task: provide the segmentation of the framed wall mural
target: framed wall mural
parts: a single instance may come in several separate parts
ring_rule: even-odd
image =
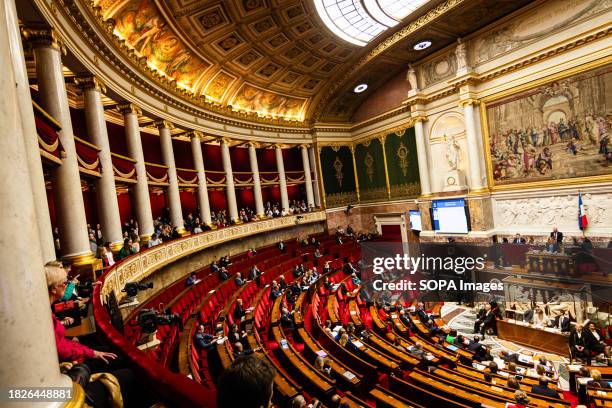
[[[561,76],[546,78],[509,93],[485,98],[481,107],[485,140],[489,179],[492,188],[502,189],[515,184],[539,186],[612,180],[612,58],[608,57],[596,67],[590,66],[567,71]]]

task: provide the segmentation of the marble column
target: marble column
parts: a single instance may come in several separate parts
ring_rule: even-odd
[[[17,101],[21,114],[22,124],[24,131],[24,141],[26,146],[27,160],[30,175],[36,213],[36,221],[39,233],[39,239],[44,263],[54,260],[56,256],[50,214],[47,200],[47,196],[39,145],[32,106],[32,101],[26,68],[17,19],[7,22],[11,35],[18,35],[7,42],[7,51],[13,64],[16,87],[23,91],[17,92]],[[14,6],[12,1],[7,1],[6,5]]]
[[[310,167],[313,174],[313,182],[314,198],[315,206],[319,208],[321,207],[321,194],[319,184],[319,174],[317,170],[316,150],[312,145],[309,149],[309,155]]]
[[[256,146],[253,142],[248,144],[250,165],[253,181],[253,186],[255,205],[255,210],[258,217],[264,217],[264,208],[260,177],[259,173],[257,157]]]
[[[173,151],[171,131],[174,127],[173,124],[165,120],[155,122],[159,132],[162,156],[165,164],[168,168],[168,177],[169,185],[167,190],[171,223],[173,227],[177,228],[179,233],[185,233],[179,189],[177,173]]]
[[[0,214],[0,258],[2,262],[2,301],[0,305],[0,328],[2,335],[0,383],[3,390],[44,386],[51,387],[72,387],[70,379],[60,374],[56,347],[43,264],[43,257],[39,237],[39,227],[35,220],[38,215],[34,201],[32,179],[29,170],[29,156],[25,131],[34,128],[31,105],[26,112],[17,101],[29,93],[27,82],[22,81],[24,58],[11,52],[20,46],[17,16],[13,0],[0,0],[0,56],[4,62],[2,75],[0,79],[0,90],[3,96],[0,100],[0,150],[2,157],[0,161],[0,200],[2,207]],[[59,403],[47,402],[5,402],[4,406],[25,407],[57,407]],[[25,120],[32,121],[28,126],[24,126]]]
[[[135,165],[137,180],[136,184],[132,187],[136,217],[138,223],[141,242],[147,242],[151,237],[154,232],[154,229],[146,169],[138,119],[142,112],[139,107],[130,103],[118,105],[118,110],[124,115],[124,125],[128,151],[129,156],[136,161]]]
[[[288,198],[287,185],[283,159],[282,150],[281,146],[277,145],[275,148],[276,159],[278,175],[279,175],[279,184],[281,199],[281,208],[288,212],[289,206],[289,202]]]
[[[198,131],[194,131],[189,134],[191,141],[192,154],[195,168],[197,172],[198,182],[198,201],[200,209],[200,217],[202,222],[209,226],[212,224],[210,206],[208,194],[206,177],[201,144],[202,133]]]
[[[59,136],[64,152],[61,165],[52,170],[52,179],[62,256],[76,266],[91,264],[95,259],[90,247],[88,235],[87,224],[75,143],[68,100],[62,67],[62,55],[65,51],[64,47],[52,31],[39,31],[29,36],[33,46],[38,84],[38,92],[42,107],[54,118],[59,122],[62,128],[59,132]]]
[[[417,117],[415,124],[415,134],[417,153],[419,174],[420,180],[421,196],[427,196],[431,195],[431,188],[429,172],[429,164],[427,148],[427,143],[424,131],[424,127],[423,122],[427,119],[424,117]]]
[[[468,99],[460,102],[460,104],[463,108],[464,112],[464,118],[466,130],[466,135],[468,158],[470,179],[469,180],[469,186],[470,192],[479,192],[486,189],[483,183],[484,178],[481,171],[478,136],[479,137],[476,126],[475,107],[479,102],[473,99]]]
[[[312,181],[310,163],[309,164],[308,146],[303,144],[300,148],[302,156],[303,167],[304,171],[305,179],[305,187],[306,191],[307,205],[309,209],[314,206],[314,199]]]
[[[95,76],[75,77],[75,83],[83,90],[87,130],[92,142],[100,149],[99,156],[101,168],[101,178],[96,180],[95,184],[97,208],[104,239],[104,241],[110,242],[114,250],[119,250],[122,245],[122,228],[116,190],[111,152],[108,136],[101,95],[105,90],[104,84]]]
[[[228,204],[228,212],[229,218],[235,222],[239,221],[238,220],[238,215],[237,202],[236,198],[231,159],[228,142],[228,140],[224,138],[221,141],[221,147],[222,161],[224,170],[226,177],[226,192]]]

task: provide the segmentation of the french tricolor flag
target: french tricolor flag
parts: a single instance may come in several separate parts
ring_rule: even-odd
[[[579,199],[578,203],[579,207],[578,212],[578,219],[579,227],[582,231],[586,229],[588,225],[588,221],[584,204],[583,203],[582,196],[580,192],[579,194]]]

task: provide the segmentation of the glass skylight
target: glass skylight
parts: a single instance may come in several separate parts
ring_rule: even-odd
[[[323,21],[332,32],[344,40],[356,45],[363,46],[388,28],[396,25],[405,17],[430,0],[314,0],[318,12]]]

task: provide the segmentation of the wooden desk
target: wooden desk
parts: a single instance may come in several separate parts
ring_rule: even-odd
[[[284,334],[279,325],[272,328],[272,338],[280,345],[277,349],[277,356],[283,359],[286,364],[285,368],[292,371],[289,373],[292,377],[299,375],[301,380],[305,381],[309,385],[309,389],[315,390],[322,395],[331,395],[335,388],[335,380],[328,378],[314,368],[310,363],[306,361],[304,357],[296,351],[290,341],[285,338]],[[281,344],[281,340],[286,340],[287,344],[285,349]]]
[[[577,273],[577,267],[574,256],[557,253],[542,252],[536,251],[530,251],[526,253],[526,266],[529,271],[541,273],[570,276],[575,276]]]
[[[391,408],[413,408],[412,403],[407,403],[399,396],[393,393],[388,390],[384,389],[377,385],[373,390],[370,391],[369,396],[376,401],[376,407]]]
[[[568,336],[554,332],[550,332],[537,328],[529,326],[525,326],[513,323],[503,320],[498,320],[497,324],[498,338],[510,341],[542,351],[555,353],[566,357],[568,353]]]

